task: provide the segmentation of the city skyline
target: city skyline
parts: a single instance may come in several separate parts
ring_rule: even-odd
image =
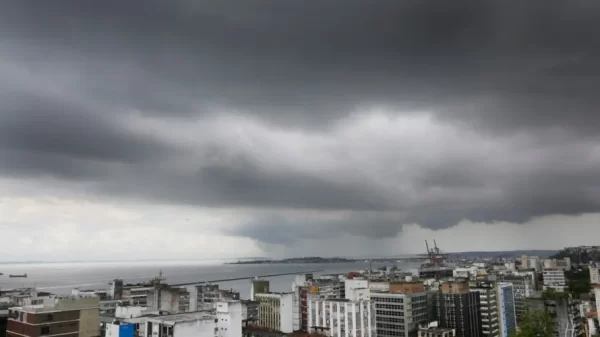
[[[0,1],[0,43],[10,47],[0,50],[0,199],[0,232],[5,260],[66,260],[79,259],[234,258],[248,256],[353,256],[421,253],[426,240],[435,239],[444,251],[546,249],[592,244],[600,232],[600,142],[597,86],[600,78],[596,33],[600,33],[600,5],[592,2],[497,3],[489,1],[461,0],[442,4],[428,0],[376,3],[354,0],[292,3],[265,1],[255,4],[221,1],[105,1],[92,7],[80,1]]]

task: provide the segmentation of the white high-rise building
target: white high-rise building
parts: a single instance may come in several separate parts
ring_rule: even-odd
[[[354,302],[344,299],[330,299],[321,301],[317,300],[309,301],[308,316],[308,325],[311,333],[319,332],[331,337],[376,337],[376,322],[374,304],[370,301],[362,301]]]
[[[217,332],[216,337],[238,337],[242,336],[242,305],[241,301],[220,301],[216,303],[216,314]]]

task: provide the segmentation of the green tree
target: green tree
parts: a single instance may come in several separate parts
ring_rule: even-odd
[[[511,337],[554,337],[554,322],[551,316],[546,311],[542,310],[537,310],[535,311],[529,311],[524,314],[520,321],[518,331],[512,334]]]

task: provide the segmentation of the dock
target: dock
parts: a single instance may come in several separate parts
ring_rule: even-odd
[[[243,280],[247,280],[258,278],[264,278],[281,276],[292,275],[298,275],[302,274],[311,273],[323,272],[325,270],[310,270],[312,271],[293,272],[261,275],[245,277],[230,278],[226,279],[210,280],[204,280],[196,282],[192,282],[175,284],[169,284],[172,286],[186,286],[199,284],[210,283],[216,283],[232,281]]]

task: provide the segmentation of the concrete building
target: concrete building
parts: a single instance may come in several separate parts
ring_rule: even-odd
[[[590,278],[590,283],[593,285],[600,284],[600,265],[596,264],[590,264],[589,268]]]
[[[422,283],[420,287],[415,287],[409,290],[405,287],[401,285],[397,288],[400,292],[371,292],[371,300],[374,304],[375,308],[377,335],[381,337],[416,337],[418,333],[419,323],[429,320],[428,303],[428,298]],[[390,289],[396,288],[392,283]]]
[[[310,281],[314,278],[312,273],[308,274],[302,274],[296,275],[295,280],[292,285],[292,291],[294,294],[293,331],[301,331],[308,332],[308,289],[310,285]]]
[[[516,331],[517,327],[516,312],[514,292],[514,288],[512,284],[508,283],[497,283],[497,292],[498,310],[500,322],[500,337],[508,337],[512,335],[512,333]]]
[[[147,306],[148,295],[153,291],[154,291],[155,287],[150,285],[132,285],[134,286],[129,285],[123,287],[121,298],[124,299],[130,300],[130,303],[134,305]]]
[[[370,292],[369,285],[369,280],[363,279],[349,279],[344,282],[345,294],[345,298],[351,301],[369,300],[368,296],[369,296]]]
[[[100,335],[99,302],[99,297],[62,297],[60,298],[55,298],[54,303],[10,308],[6,336],[9,337],[33,337],[59,335],[62,337],[96,337]]]
[[[373,303],[369,301],[351,302],[345,299],[331,299],[321,301],[319,300],[309,301],[308,320],[309,329],[311,333],[319,333],[333,337],[377,337],[375,311]]]
[[[517,323],[526,311],[527,311],[525,299],[534,296],[536,292],[535,287],[535,281],[534,276],[528,274],[526,275],[513,275],[498,275],[497,278],[498,282],[512,284],[513,288],[514,301],[516,318]]]
[[[115,279],[111,282],[109,284],[108,294],[111,299],[115,300],[119,300],[123,298],[123,289],[124,285],[123,280],[116,278],[118,279]]]
[[[258,322],[259,316],[259,303],[255,301],[245,300],[241,300],[242,306],[242,321],[250,322],[251,323]]]
[[[219,288],[218,284],[213,284],[205,283],[207,284],[196,285],[188,289],[190,296],[190,311],[197,311],[214,309],[217,302],[222,298],[222,294]]]
[[[242,305],[241,301],[235,301],[221,301],[217,302],[216,309],[217,337],[238,337],[242,336]]]
[[[270,287],[270,283],[268,280],[254,279],[256,280],[252,280],[250,296],[250,300],[254,301],[255,300],[255,296],[256,294],[265,293],[269,293]]]
[[[482,325],[482,337],[500,337],[500,330],[499,321],[500,321],[498,304],[497,293],[497,286],[496,282],[484,281],[473,281],[469,283],[470,292],[479,292],[479,300]]]
[[[154,311],[166,312],[170,314],[182,313],[190,311],[190,293],[184,288],[171,287],[167,285],[162,284],[154,287],[154,289],[147,294],[147,307]]]
[[[420,323],[418,330],[418,337],[456,337],[456,330],[452,328],[445,328],[439,327],[438,321],[433,321],[426,323]]]
[[[294,308],[294,293],[257,293],[254,295],[254,299],[258,304],[258,313],[259,317],[258,321],[258,325],[271,330],[285,333],[289,333],[293,332],[294,324],[293,316]]]
[[[436,308],[437,316],[440,327],[456,329],[456,337],[482,337],[482,324],[480,306],[480,296],[479,292],[471,292],[467,281],[458,281],[456,282],[445,282],[440,288],[436,302]]]
[[[543,268],[543,290],[552,289],[557,290],[555,291],[563,292],[567,286],[566,281],[565,274],[565,270],[561,268],[555,267]]]
[[[215,315],[206,310],[201,312],[187,313],[181,314],[169,315],[147,318],[146,321],[144,336],[159,337],[181,337],[218,336],[217,324]]]

